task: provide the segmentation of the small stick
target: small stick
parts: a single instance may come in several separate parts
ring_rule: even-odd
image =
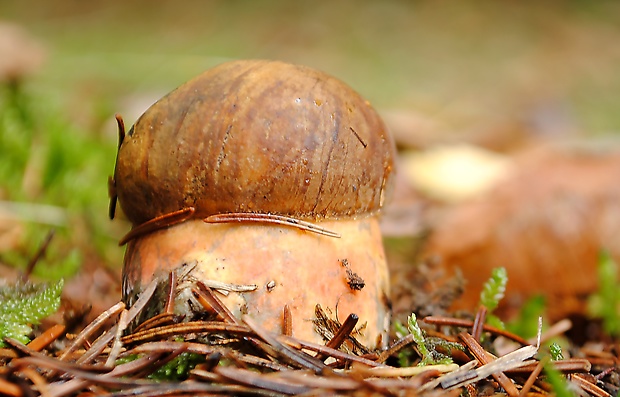
[[[475,317],[472,329],[472,335],[476,341],[480,341],[481,336],[486,319],[487,309],[485,306],[481,305],[478,310]]]
[[[227,322],[240,325],[241,323],[233,314],[228,308],[215,294],[211,288],[202,283],[203,282],[197,281],[198,290],[194,289],[194,293],[202,294],[202,295],[213,309],[217,311],[219,315],[221,315]]]
[[[134,239],[153,232],[166,228],[185,221],[191,218],[195,212],[195,207],[188,207],[159,216],[137,226],[131,229],[119,242],[119,246],[125,245],[125,244]]]
[[[550,364],[557,370],[563,373],[588,372],[591,370],[592,365],[588,360],[584,359],[564,359],[566,360],[551,361]],[[526,365],[516,368],[504,371],[505,373],[516,374],[530,373],[536,369],[537,364],[526,364]]]
[[[470,334],[463,332],[459,336],[479,362],[484,365],[489,363],[494,360],[489,355]],[[502,386],[509,396],[513,397],[517,397],[519,393],[516,387],[510,379],[502,372],[497,372],[492,374],[493,378]]]
[[[615,366],[610,366],[612,367],[609,367],[598,374],[594,376],[597,380],[600,380],[611,373],[616,369]]]
[[[285,304],[283,310],[283,335],[290,336],[292,336],[292,315],[290,307],[288,304]]]
[[[138,332],[143,330],[161,326],[166,325],[177,322],[177,318],[180,317],[173,313],[162,313],[157,315],[146,320],[133,329],[133,332]]]
[[[118,324],[116,324],[110,329],[98,338],[91,346],[76,362],[79,364],[86,364],[98,356],[105,348],[109,342],[113,340]],[[127,315],[127,322],[130,323],[144,308],[153,296],[158,284],[158,280],[156,279],[147,285],[147,287],[141,292],[139,297],[130,309]]]
[[[174,311],[174,301],[177,284],[177,275],[175,271],[171,271],[169,274],[169,288],[166,303],[163,311],[167,314],[172,314]]]
[[[571,376],[571,381],[579,385],[581,389],[582,389],[596,397],[611,397],[611,394],[585,379],[582,375],[575,374]]]
[[[105,364],[106,367],[113,367],[122,349],[123,345],[121,341],[121,338],[125,330],[129,324],[127,320],[128,310],[126,309],[120,313],[120,316],[114,337],[114,340],[112,346]]]
[[[410,344],[414,342],[414,338],[413,334],[408,334],[398,340],[391,346],[388,349],[381,353],[377,361],[383,363],[391,356]]]
[[[333,337],[326,343],[326,347],[334,349],[338,349],[342,344],[350,335],[351,332],[353,331],[359,320],[359,316],[353,313],[351,313],[345,320],[335,333]],[[314,357],[322,361],[328,356],[319,353]]]
[[[220,223],[243,222],[272,223],[286,226],[295,227],[299,229],[331,237],[338,238],[342,237],[339,233],[333,232],[309,222],[282,215],[257,213],[229,213],[225,214],[218,214],[209,216],[203,220],[207,223]]]
[[[70,346],[63,352],[59,358],[61,361],[66,359],[70,354],[86,341],[86,339],[99,329],[108,319],[120,312],[125,308],[125,304],[123,302],[119,302],[102,313],[85,328],[81,331]]]
[[[205,311],[207,313],[211,315],[215,315],[217,320],[222,321],[226,321],[226,319],[214,306],[210,301],[208,296],[204,292],[197,289],[192,289],[192,293],[194,297],[202,307]]]
[[[219,321],[194,321],[168,325],[141,331],[122,337],[121,340],[124,344],[131,344],[166,337],[194,333],[202,333],[227,332],[244,336],[249,336],[253,334],[250,329],[244,325],[230,324]]]
[[[31,259],[27,265],[25,270],[21,277],[21,281],[25,281],[29,278],[33,271],[35,266],[38,262],[45,254],[50,243],[55,234],[55,230],[51,229],[46,236],[44,240],[33,257]]]
[[[536,381],[548,359],[547,357],[543,357],[543,359],[537,363],[535,368],[530,375],[524,384],[519,394],[519,397],[525,397],[529,391]]]
[[[261,339],[267,343],[271,349],[281,357],[304,368],[309,369],[316,373],[322,373],[323,370],[327,368],[324,363],[301,351],[298,351],[278,341],[277,338],[261,327],[250,317],[245,314],[242,319],[245,324]]]
[[[261,389],[283,394],[292,395],[297,395],[306,393],[312,390],[309,386],[304,386],[289,382],[279,380],[275,378],[270,378],[263,375],[247,370],[220,366],[215,368],[215,373],[225,378],[241,384],[250,386]]]
[[[421,320],[428,324],[459,327],[466,328],[473,328],[473,322],[469,320],[438,316],[428,316]],[[529,342],[519,336],[504,330],[488,325],[483,325],[483,330],[489,332],[493,334],[500,335],[517,342],[523,345],[529,345]]]
[[[61,324],[55,324],[43,333],[26,345],[31,349],[35,351],[41,351],[50,344],[57,339],[63,334],[65,330],[65,326]]]
[[[324,354],[338,360],[358,362],[371,367],[383,366],[383,364],[363,358],[363,357],[343,352],[339,350],[329,348],[323,345],[317,344],[312,342],[300,340],[290,337],[280,335],[279,340],[294,348],[309,350]]]

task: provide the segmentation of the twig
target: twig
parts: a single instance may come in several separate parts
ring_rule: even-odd
[[[55,229],[51,229],[46,236],[40,247],[37,250],[35,254],[28,263],[24,272],[21,277],[21,280],[24,281],[28,280],[34,268],[38,262],[45,254],[49,245],[55,234]]]
[[[478,310],[476,314],[472,328],[472,336],[476,341],[480,341],[481,336],[486,319],[487,309],[485,306],[481,305]]]
[[[478,343],[470,334],[464,332],[458,335],[471,352],[482,365],[492,363],[493,359]],[[514,397],[518,397],[518,391],[510,379],[502,372],[498,371],[491,374],[496,381],[502,386],[509,396]]]
[[[121,312],[114,337],[114,341],[105,364],[106,367],[113,367],[121,351],[123,345],[121,339],[122,336],[129,323],[127,320],[128,315],[128,311],[126,309]]]
[[[365,365],[373,367],[378,366],[383,366],[383,364],[363,358],[363,357],[347,353],[326,347],[326,346],[281,335],[277,338],[281,341],[294,348],[301,348],[323,354],[338,360],[353,362],[358,362]]]
[[[65,330],[65,326],[61,324],[55,324],[40,335],[27,344],[29,348],[35,351],[40,351],[48,346],[57,339],[63,334]]]
[[[443,326],[450,326],[466,328],[472,328],[474,324],[473,325],[473,321],[461,319],[447,317],[437,316],[428,316],[421,320],[428,324]],[[504,330],[488,325],[484,325],[483,330],[491,333],[496,335],[500,335],[517,342],[523,345],[529,345],[529,342],[519,336]]]
[[[198,289],[193,289],[192,291],[196,297],[202,297],[225,321],[234,324],[240,325],[241,323],[232,313],[224,303],[214,294],[212,289],[200,281],[197,282]]]
[[[553,366],[557,370],[564,373],[589,372],[592,366],[588,360],[584,359],[567,359],[563,360],[552,361],[548,364]],[[537,365],[536,362],[532,364],[527,364],[520,367],[504,371],[505,372],[511,374],[517,374],[530,373],[536,369]]]
[[[220,223],[243,222],[266,223],[272,223],[292,227],[330,237],[337,238],[341,238],[340,234],[326,229],[309,222],[287,216],[283,216],[274,214],[256,213],[229,213],[225,214],[218,214],[209,216],[203,220],[206,223]]]
[[[123,302],[119,302],[102,313],[85,328],[80,332],[73,342],[60,356],[59,360],[65,360],[68,356],[85,342],[87,338],[91,336],[95,332],[109,319],[115,315],[120,312],[125,308],[125,304]]]
[[[276,337],[262,328],[249,316],[243,316],[243,322],[263,340],[268,343],[278,356],[292,363],[299,365],[303,368],[309,369],[317,373],[320,373],[327,368],[322,361],[317,360],[313,357],[301,351],[294,350],[293,348],[278,341]]]
[[[544,366],[548,361],[548,357],[544,357],[542,360],[537,363],[535,368],[530,374],[528,378],[524,384],[519,394],[519,397],[525,397],[529,391],[536,381],[538,377],[542,371]]]
[[[338,329],[332,338],[326,343],[326,347],[334,349],[338,349],[342,344],[350,335],[350,334],[354,329],[359,319],[357,315],[353,313],[349,314],[349,315]],[[315,357],[315,358],[322,361],[328,357],[319,352]]]
[[[114,337],[118,325],[115,325],[105,333],[98,338],[84,354],[77,361],[78,363],[83,364],[88,363],[101,353],[107,345]],[[143,290],[135,303],[129,310],[127,316],[127,320],[129,323],[142,311],[153,295],[158,285],[158,280],[155,279]]]
[[[119,246],[124,245],[130,241],[141,236],[178,224],[190,219],[195,214],[195,208],[191,207],[189,207],[159,216],[137,226],[132,228],[119,242]]]
[[[173,313],[161,313],[144,321],[137,326],[132,332],[137,332],[162,326],[172,324],[178,323],[183,316],[177,315]]]
[[[587,380],[583,376],[575,374],[570,377],[570,380],[576,384],[582,389],[596,397],[611,397],[611,394],[600,388]]]
[[[393,344],[388,349],[381,353],[377,360],[377,362],[383,363],[391,356],[395,354],[402,349],[410,344],[414,342],[414,335],[410,333],[403,337],[398,340]]]
[[[121,340],[124,344],[131,344],[153,340],[178,335],[184,335],[192,333],[206,333],[225,332],[245,336],[251,336],[252,332],[248,327],[241,325],[225,323],[220,321],[193,321],[169,325],[148,329],[122,337]]]
[[[285,304],[283,310],[283,323],[282,330],[283,335],[290,336],[292,336],[292,331],[293,327],[292,320],[293,322],[290,306],[287,304]]]
[[[177,288],[177,274],[174,270],[169,273],[169,283],[168,293],[166,299],[166,303],[164,307],[164,313],[169,314],[175,313],[174,312],[175,296]]]
[[[285,394],[296,395],[311,391],[311,387],[296,385],[285,381],[274,379],[268,379],[264,376],[248,370],[220,366],[215,369],[215,373],[226,378],[242,384]]]

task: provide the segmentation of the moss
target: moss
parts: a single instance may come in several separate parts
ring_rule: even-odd
[[[56,283],[50,284],[18,283],[0,288],[0,340],[0,346],[5,347],[4,338],[10,337],[24,343],[28,343],[29,339],[28,335],[32,332],[32,325],[38,324],[41,320],[57,311],[60,305],[60,297],[63,286],[63,281],[61,280]]]

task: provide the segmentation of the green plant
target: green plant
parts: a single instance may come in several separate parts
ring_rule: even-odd
[[[417,364],[420,366],[442,364],[450,364],[454,361],[449,356],[438,351],[438,348],[448,351],[455,349],[463,350],[462,345],[446,341],[440,338],[426,338],[423,331],[418,325],[416,316],[413,312],[407,319],[407,327],[397,321],[395,323],[395,330],[398,335],[403,336],[408,333],[412,335],[418,351],[422,356],[422,360]],[[399,354],[399,365],[402,367],[410,366],[412,361],[413,351],[410,349],[403,349]]]
[[[498,307],[500,301],[504,297],[508,280],[507,272],[505,268],[501,267],[493,269],[491,276],[485,283],[480,295],[480,305],[484,306],[487,310],[487,323],[494,326],[504,329],[505,327],[502,321],[496,316],[491,313]]]
[[[549,351],[551,358],[553,361],[562,360],[564,359],[561,346],[557,343],[554,342],[549,345]]]
[[[189,375],[189,372],[199,364],[205,362],[205,357],[195,353],[183,352],[148,375],[146,378],[157,381],[181,381],[187,379]],[[116,365],[119,365],[134,361],[142,356],[135,354],[131,354],[116,360]]]
[[[544,316],[546,308],[546,301],[544,295],[538,295],[527,299],[521,308],[518,316],[507,324],[507,328],[512,332],[522,337],[527,338],[533,337],[537,335],[539,323],[539,318]]]
[[[597,267],[598,273],[599,287],[597,292],[591,295],[588,301],[588,311],[591,316],[602,319],[604,330],[611,336],[620,337],[620,290],[618,287],[620,281],[618,264],[613,259],[608,251],[604,250],[600,253]]]
[[[63,280],[51,284],[17,283],[13,285],[5,286],[0,288],[0,347],[5,347],[4,338],[8,337],[15,339],[23,343],[29,343],[28,335],[32,332],[32,325],[38,324],[41,320],[57,311],[60,305],[60,297],[63,286]]]
[[[115,241],[109,237],[111,226],[107,218],[107,177],[112,171],[116,143],[81,129],[64,117],[62,110],[49,98],[38,95],[28,95],[22,91],[19,101],[13,100],[7,87],[0,85],[0,196],[0,210],[10,213],[15,222],[20,224],[22,232],[18,241],[9,251],[0,253],[2,262],[19,267],[24,267],[51,226],[58,230],[53,243],[47,253],[47,257],[57,270],[66,264],[68,268],[59,270],[57,276],[70,276],[81,263],[81,258],[91,256],[94,249],[104,257],[114,253]],[[121,261],[119,249],[115,260]],[[75,249],[82,252],[66,254]],[[89,255],[84,255],[84,250],[90,250]],[[46,279],[57,279],[46,274]]]
[[[189,371],[193,369],[196,365],[205,361],[204,356],[193,353],[184,352],[179,355],[165,364],[147,377],[150,379],[161,381],[179,381],[187,379],[189,375]]]

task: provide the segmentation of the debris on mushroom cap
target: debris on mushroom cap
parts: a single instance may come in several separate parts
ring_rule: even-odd
[[[367,101],[344,83],[322,72],[307,67],[272,61],[246,60],[225,63],[207,71],[169,94],[151,107],[137,122],[125,138],[120,150],[115,175],[119,201],[129,220],[138,223],[187,207],[195,207],[197,218],[220,213],[251,212],[277,214],[309,219],[361,216],[376,212],[382,207],[391,179],[395,149],[384,123]]]
[[[33,73],[39,69],[45,60],[46,54],[44,47],[21,27],[15,24],[6,22],[0,22],[0,82],[9,82],[19,80]]]

